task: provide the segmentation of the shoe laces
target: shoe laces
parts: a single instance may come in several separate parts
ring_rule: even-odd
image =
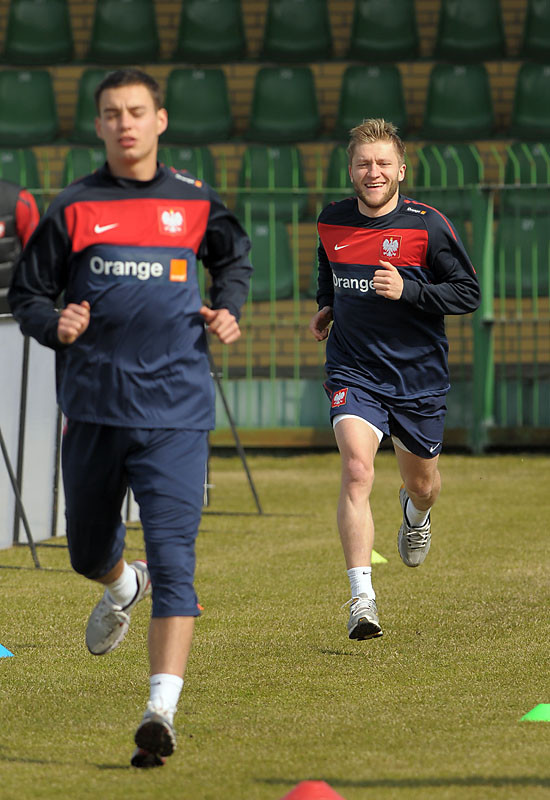
[[[430,536],[430,519],[429,517],[424,525],[417,527],[413,527],[407,524],[403,527],[405,528],[404,533],[407,539],[408,545],[411,549],[418,549],[423,547],[428,543]]]

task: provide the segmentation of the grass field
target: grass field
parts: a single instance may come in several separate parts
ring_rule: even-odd
[[[26,547],[0,552],[0,641],[15,657],[0,659],[0,794],[1,800],[171,798],[182,800],[279,800],[302,780],[324,780],[346,800],[417,800],[517,798],[550,798],[550,722],[520,721],[538,703],[550,703],[549,457],[524,454],[480,457],[442,456],[443,492],[433,514],[433,541],[429,558],[419,570],[406,569],[397,555],[396,536],[400,522],[399,481],[393,457],[386,451],[378,455],[373,507],[377,532],[375,547],[389,562],[374,566],[374,582],[384,637],[368,642],[349,642],[345,628],[349,590],[334,520],[339,480],[339,456],[334,452],[309,455],[249,455],[249,464],[265,514],[258,517],[242,465],[235,456],[211,458],[212,499],[203,519],[198,547],[197,587],[205,612],[199,620],[177,721],[178,749],[162,770],[138,771],[129,767],[133,733],[148,696],[145,642],[149,600],[136,609],[126,642],[105,659],[87,655],[83,633],[89,612],[99,596],[98,587],[71,573],[64,541],[37,550],[44,569],[36,570]],[[128,558],[143,556],[141,533],[136,527],[128,534]]]

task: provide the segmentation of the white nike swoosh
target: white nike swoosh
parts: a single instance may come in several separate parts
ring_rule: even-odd
[[[430,447],[429,450],[429,452],[433,452],[439,447],[439,443],[435,445]]]
[[[94,230],[95,234],[100,234],[114,228],[118,227],[118,223],[113,223],[115,224],[110,224],[101,226],[97,224],[95,225]]]
[[[334,246],[334,250],[338,251],[336,250],[342,249],[346,247],[350,246],[350,244],[346,244],[344,245],[336,245]]]

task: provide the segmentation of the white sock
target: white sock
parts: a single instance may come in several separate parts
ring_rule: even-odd
[[[138,589],[137,577],[134,569],[125,562],[122,574],[114,581],[106,585],[109,594],[115,603],[123,608],[132,602]]]
[[[420,527],[426,523],[430,509],[426,510],[418,510],[414,505],[410,497],[409,497],[405,506],[405,516],[410,526],[415,527]]]
[[[150,695],[149,702],[154,706],[160,708],[169,713],[172,719],[175,713],[182,688],[184,682],[182,678],[174,674],[162,673],[158,673],[150,676]]]
[[[356,598],[360,594],[366,594],[369,599],[375,599],[375,593],[372,586],[371,575],[373,569],[369,566],[362,567],[355,567],[347,570],[347,574],[350,582],[351,596]]]

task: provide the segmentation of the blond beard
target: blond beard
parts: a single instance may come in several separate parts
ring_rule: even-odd
[[[399,187],[399,182],[397,179],[393,179],[388,186],[387,190],[381,199],[374,203],[370,200],[368,200],[366,192],[363,186],[355,181],[352,181],[355,192],[358,197],[368,208],[375,209],[380,208],[387,204],[395,195],[398,191]]]

